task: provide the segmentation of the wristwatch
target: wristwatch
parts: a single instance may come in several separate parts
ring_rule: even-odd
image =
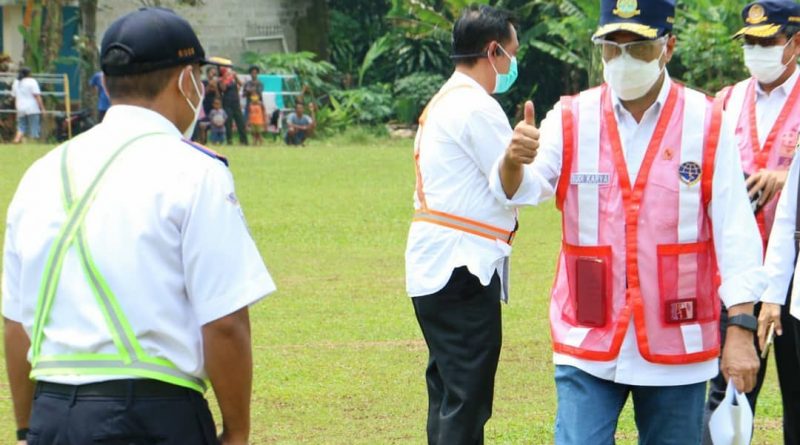
[[[737,326],[739,327],[755,333],[758,328],[758,320],[753,315],[745,314],[741,314],[728,318],[728,326]]]
[[[26,440],[29,429],[27,428],[21,428],[16,431],[17,442]]]

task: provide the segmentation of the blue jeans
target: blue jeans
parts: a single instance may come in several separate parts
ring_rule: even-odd
[[[302,145],[306,139],[306,132],[302,130],[299,130],[293,133],[287,132],[285,136],[285,141],[287,145]]]
[[[33,139],[38,139],[40,136],[40,122],[41,114],[32,114],[24,115],[18,114],[17,119],[17,127],[19,132]]]
[[[555,372],[558,405],[555,429],[555,445],[599,445],[614,444],[618,418],[630,394],[633,398],[633,404],[640,445],[699,445],[702,437],[706,382],[681,386],[650,387],[625,385],[597,378],[575,367],[558,365]]]
[[[226,135],[226,131],[224,127],[220,128],[211,126],[210,129],[209,142],[213,144],[221,144],[225,143]]]

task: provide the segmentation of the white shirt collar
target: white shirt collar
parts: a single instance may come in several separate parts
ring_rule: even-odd
[[[484,92],[486,91],[481,84],[477,82],[474,78],[470,77],[470,76],[458,71],[454,71],[454,72],[450,79],[447,83],[462,84],[466,84],[472,87],[477,88]]]
[[[176,128],[174,124],[159,113],[149,109],[137,106],[127,105],[115,105],[108,109],[103,121],[103,125],[128,128],[134,121],[138,131],[148,132],[152,131],[165,132],[180,137],[182,136],[181,132]]]
[[[800,75],[800,67],[796,67],[792,75],[782,84],[773,90],[768,94],[763,90],[760,83],[756,82],[756,90],[758,98],[771,96],[777,93],[783,96],[788,96],[795,85]]]
[[[655,109],[657,113],[667,100],[672,83],[669,74],[665,68],[664,72],[665,74],[664,81],[655,102],[645,113],[646,114]],[[609,90],[611,93],[612,102],[618,119],[625,114],[631,114],[624,107],[621,101],[609,86]]]

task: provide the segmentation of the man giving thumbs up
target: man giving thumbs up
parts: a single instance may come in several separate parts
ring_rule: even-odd
[[[627,399],[632,396],[640,444],[700,444],[706,381],[720,372],[743,393],[752,390],[759,365],[752,339],[757,325],[752,306],[767,285],[761,266],[761,240],[745,189],[733,128],[723,123],[722,103],[672,81],[666,68],[678,43],[672,31],[675,14],[675,0],[632,2],[601,0],[601,20],[593,39],[604,65],[605,84],[562,100],[542,123],[539,154],[529,166],[530,153],[510,147],[490,176],[495,197],[509,197],[508,206],[535,205],[555,193],[557,206],[562,214],[562,247],[549,310],[558,404],[554,443],[558,445],[613,444],[618,416]],[[731,314],[725,345],[721,351],[718,323],[720,298]]]
[[[406,281],[418,321],[429,350],[429,360],[426,375],[429,400],[427,435],[429,444],[476,445],[484,442],[484,426],[491,416],[494,382],[501,345],[501,299],[507,299],[508,258],[516,229],[516,212],[504,206],[505,197],[496,198],[489,189],[489,175],[493,165],[506,149],[518,154],[519,162],[532,162],[538,145],[538,132],[533,125],[533,106],[529,103],[525,121],[513,131],[500,105],[491,95],[505,93],[517,78],[516,54],[519,44],[516,31],[508,14],[487,6],[475,6],[464,11],[453,30],[453,55],[455,71],[450,79],[432,99],[421,117],[415,144],[416,177],[415,216],[410,229],[406,254]]]

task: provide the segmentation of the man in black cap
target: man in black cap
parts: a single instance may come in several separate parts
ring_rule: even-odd
[[[102,123],[44,156],[27,171],[9,207],[4,247],[2,292],[7,366],[18,431],[16,439],[41,444],[68,443],[247,444],[249,438],[252,361],[248,307],[276,288],[245,225],[225,158],[181,137],[191,135],[203,98],[199,67],[206,63],[204,51],[188,22],[168,9],[144,8],[119,18],[109,28],[102,41],[101,63],[112,105]],[[203,392],[211,381],[222,416],[222,432],[219,438]]]
[[[789,313],[791,303],[789,287],[796,256],[794,238],[794,209],[781,220],[776,218],[779,197],[785,184],[794,155],[800,124],[800,72],[796,66],[800,50],[800,5],[792,0],[767,0],[748,4],[742,11],[744,26],[733,37],[742,39],[745,64],[752,77],[723,90],[720,94],[726,101],[726,113],[731,121],[735,122],[738,147],[763,242],[772,261],[766,264],[770,285],[756,308],[759,318],[759,335],[763,351],[770,325],[774,323],[774,350],[783,405],[784,444],[800,444],[800,381],[796,378],[800,372],[795,336],[800,333],[797,322]],[[707,419],[725,397],[727,384],[721,373],[710,382],[706,414]],[[754,414],[759,391],[764,380],[767,361],[763,357],[756,386],[747,396]],[[728,316],[723,307],[721,319],[723,343]],[[774,227],[779,229],[777,241],[766,244]],[[712,441],[707,427],[703,443],[710,445]]]
[[[559,445],[612,444],[620,411],[632,396],[640,444],[698,444],[701,440],[706,381],[720,371],[719,310],[721,297],[730,315],[720,370],[742,391],[753,389],[759,364],[753,341],[757,322],[753,315],[753,304],[767,285],[761,266],[762,251],[756,223],[747,196],[732,129],[723,123],[721,100],[712,104],[705,95],[673,82],[665,70],[677,44],[673,32],[675,0],[602,0],[600,26],[593,38],[603,59],[606,84],[562,100],[541,124],[540,149],[529,166],[530,153],[509,151],[496,163],[491,178],[494,192],[508,197],[507,205],[535,205],[555,193],[558,208],[562,211],[563,245],[551,298],[550,316],[558,403],[554,442]],[[718,289],[717,270],[722,280]]]

